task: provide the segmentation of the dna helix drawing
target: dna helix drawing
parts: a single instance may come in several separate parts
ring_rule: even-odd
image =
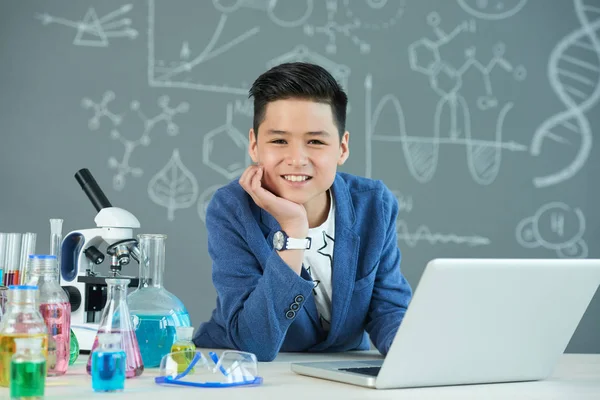
[[[533,179],[534,186],[540,188],[558,184],[571,178],[584,166],[592,147],[592,131],[585,113],[593,107],[600,97],[600,41],[597,34],[600,29],[600,8],[596,0],[574,0],[575,12],[581,26],[562,39],[555,47],[550,56],[547,73],[552,88],[567,109],[548,118],[540,125],[534,134],[530,150],[532,156],[540,156],[545,139],[553,140],[561,144],[569,145],[573,142],[567,138],[574,136],[580,140],[578,151],[572,161],[559,171]]]

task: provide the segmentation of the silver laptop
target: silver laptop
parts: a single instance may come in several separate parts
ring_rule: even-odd
[[[412,298],[403,321],[384,360],[291,363],[292,370],[299,374],[380,389],[541,380],[547,378],[562,355],[600,283],[600,260],[534,259],[435,259],[428,263]]]

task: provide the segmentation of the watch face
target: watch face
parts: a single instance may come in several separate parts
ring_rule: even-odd
[[[275,233],[273,237],[273,245],[276,250],[281,250],[284,246],[284,241],[285,239],[283,233],[280,231],[279,231]]]

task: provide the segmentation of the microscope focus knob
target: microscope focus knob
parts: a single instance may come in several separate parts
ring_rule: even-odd
[[[74,312],[81,306],[82,298],[81,294],[79,289],[73,286],[64,286],[63,289],[66,292],[69,299],[69,303],[71,304],[71,312]]]

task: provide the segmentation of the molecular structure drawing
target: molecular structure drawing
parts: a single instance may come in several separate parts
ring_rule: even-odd
[[[371,50],[371,45],[365,40],[360,38],[357,32],[362,29],[373,30],[380,30],[387,29],[395,24],[404,13],[405,0],[385,1],[367,1],[367,5],[374,10],[382,9],[388,3],[397,3],[396,11],[390,14],[386,21],[373,23],[363,21],[351,7],[356,6],[357,1],[344,0],[340,6],[340,0],[326,0],[327,20],[325,24],[320,26],[308,24],[303,25],[303,30],[306,35],[310,37],[318,35],[324,35],[327,39],[327,43],[325,49],[328,54],[335,54],[337,51],[337,37],[340,35],[350,40],[359,50],[360,54],[368,54]],[[339,14],[345,16],[346,20],[342,23],[336,22]]]
[[[280,28],[302,28],[304,34],[309,37],[323,36],[328,40],[324,48],[328,54],[337,54],[338,40],[339,36],[345,38],[358,48],[361,54],[369,54],[372,46],[360,36],[360,31],[381,31],[389,29],[397,23],[404,13],[406,0],[368,0],[359,2],[355,0],[297,0],[293,1],[296,5],[300,4],[302,12],[297,18],[282,17],[279,11],[282,0],[241,0],[231,1],[213,0],[213,4],[218,11],[229,14],[235,12],[243,7],[251,9],[264,11],[271,22]],[[327,21],[321,25],[308,23],[311,17],[315,13],[315,5],[320,6],[325,3]],[[376,15],[370,20],[365,17],[367,13]],[[359,3],[363,6],[360,13],[356,8]]]
[[[224,124],[208,132],[204,137],[202,159],[203,164],[207,166],[229,180],[241,174],[246,167],[250,162],[250,158],[247,151],[248,145],[248,140],[247,136],[241,133],[233,124],[233,104],[227,104],[226,119]],[[222,149],[218,155],[213,154],[216,149]]]
[[[131,11],[134,5],[130,4],[126,4],[120,8],[99,18],[94,8],[89,8],[87,12],[81,21],[73,21],[65,18],[55,17],[46,13],[36,15],[36,18],[40,19],[43,25],[56,24],[75,29],[77,32],[72,44],[79,46],[98,47],[105,47],[109,46],[109,38],[128,37],[134,40],[138,35],[138,31],[130,27],[132,21],[128,18],[113,20]]]
[[[108,167],[116,170],[113,180],[113,189],[121,191],[125,186],[127,176],[139,177],[143,175],[143,168],[134,167],[129,164],[132,153],[140,146],[148,147],[151,143],[151,133],[156,130],[159,123],[164,122],[166,126],[166,132],[170,137],[179,134],[179,126],[172,121],[176,115],[189,112],[189,103],[183,102],[174,108],[169,106],[170,100],[168,96],[159,97],[158,102],[161,112],[153,117],[147,116],[142,112],[139,101],[131,101],[130,110],[136,114],[143,126],[138,139],[130,139],[126,137],[118,130],[118,126],[123,122],[125,114],[116,114],[108,110],[108,104],[116,98],[113,91],[106,91],[99,104],[88,98],[83,98],[81,104],[84,109],[91,109],[95,112],[88,122],[89,130],[97,130],[100,126],[102,118],[108,119],[113,125],[109,136],[114,140],[121,142],[124,148],[124,154],[120,160],[112,156],[108,160]]]
[[[523,80],[526,76],[526,69],[521,66],[514,67],[504,56],[506,50],[503,42],[495,45],[491,59],[485,64],[478,60],[474,46],[465,50],[465,62],[457,68],[441,58],[440,48],[449,43],[462,32],[475,32],[476,26],[473,20],[465,21],[450,32],[445,32],[440,26],[441,18],[435,11],[427,16],[427,22],[432,28],[436,36],[435,40],[423,37],[409,45],[408,54],[411,69],[429,77],[430,88],[440,96],[435,112],[433,137],[404,137],[400,139],[407,145],[403,147],[412,176],[421,183],[428,182],[434,175],[437,165],[440,144],[450,144],[466,146],[467,162],[471,176],[476,183],[483,185],[491,184],[498,175],[503,150],[514,151],[528,151],[528,146],[514,142],[503,142],[502,135],[504,120],[514,104],[509,102],[501,106],[495,128],[494,140],[475,138],[471,131],[471,114],[466,100],[461,93],[464,75],[471,70],[477,71],[483,81],[484,93],[478,96],[476,103],[481,112],[500,107],[499,101],[494,95],[490,75],[498,68],[511,72],[516,80]],[[449,113],[450,127],[445,129],[444,113]]]
[[[573,208],[562,202],[549,202],[538,209],[533,216],[522,219],[517,225],[515,231],[517,242],[524,248],[534,248],[541,247],[555,251],[560,258],[586,258],[588,254],[588,247],[583,237],[586,227],[585,217],[581,209]]]

